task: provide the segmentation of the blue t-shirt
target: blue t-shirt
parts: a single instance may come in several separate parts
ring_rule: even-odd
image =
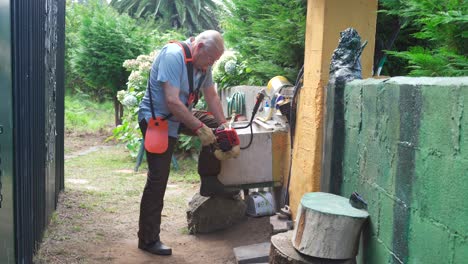
[[[150,77],[150,83],[149,88],[152,95],[153,105],[156,117],[167,117],[170,113],[166,101],[162,84],[168,81],[174,89],[179,89],[179,98],[183,104],[187,104],[189,93],[189,88],[187,72],[187,68],[184,61],[183,49],[177,43],[169,43],[162,48],[159,54],[155,59],[152,65]],[[139,106],[138,119],[140,121],[144,118],[148,121],[152,116],[151,112],[149,94],[147,90]],[[180,123],[173,115],[169,120],[169,137],[178,137],[178,130]],[[200,88],[201,92],[204,89],[213,85],[211,67],[207,70],[206,75]],[[194,82],[193,89],[197,89],[202,72],[194,68]],[[188,39],[186,42],[191,48],[191,43]]]

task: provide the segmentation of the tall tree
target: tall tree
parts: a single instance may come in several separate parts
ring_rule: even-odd
[[[114,98],[115,116],[116,125],[120,124],[120,120],[122,113],[122,108],[116,97],[117,91],[124,89],[126,85],[128,74],[123,66],[123,62],[127,59],[131,59],[143,53],[148,51],[147,36],[141,32],[133,19],[126,15],[120,15],[114,10],[99,0],[90,0],[85,4],[76,4],[68,7],[77,9],[80,23],[74,42],[73,51],[70,55],[72,69],[88,86],[94,89],[94,93],[102,99],[110,97]]]
[[[387,69],[393,67],[392,60],[402,60],[407,61],[408,65],[409,75],[418,76],[466,76],[468,73],[468,49],[466,44],[468,35],[468,15],[467,17],[468,5],[466,0],[447,0],[443,1],[429,0],[380,0],[381,7],[383,7],[381,12],[383,19],[391,17],[397,19],[397,25],[401,31],[396,39],[394,47],[384,46],[384,50],[394,50],[385,52],[390,55]],[[385,28],[389,26],[384,20],[380,20],[378,27]],[[391,74],[402,75],[401,71],[396,73],[389,70],[387,71]]]
[[[276,75],[285,75],[289,80],[294,81],[296,76],[304,61],[305,30],[306,12],[307,1],[303,0],[225,0],[227,13],[224,17],[222,24],[225,39],[229,47],[233,48],[240,53],[241,56],[251,70],[248,74],[251,76],[248,84],[262,85]]]
[[[215,13],[219,7],[214,0],[112,0],[110,5],[117,9],[121,13],[126,13],[135,18],[152,18],[164,24],[167,29],[172,28],[177,29],[184,28],[191,34],[202,31],[206,29],[219,29]]]

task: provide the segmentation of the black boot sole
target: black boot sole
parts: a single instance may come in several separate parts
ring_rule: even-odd
[[[170,248],[158,248],[158,247],[154,245],[149,247],[144,244],[140,242],[138,244],[138,248],[152,254],[165,256],[172,255],[172,249]]]

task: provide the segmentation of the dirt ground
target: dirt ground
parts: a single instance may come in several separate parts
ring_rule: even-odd
[[[123,146],[117,146],[112,142],[104,142],[106,136],[98,135],[68,135],[65,139],[66,158],[65,163],[65,191],[61,194],[58,207],[35,259],[36,263],[153,263],[169,264],[196,263],[236,263],[233,251],[234,247],[269,241],[271,229],[268,217],[254,218],[247,217],[245,221],[225,230],[203,235],[190,235],[187,230],[186,215],[187,203],[198,190],[198,183],[170,182],[166,193],[162,224],[161,240],[173,248],[173,256],[156,256],[137,249],[137,238],[139,203],[146,176],[144,169],[135,174],[129,166],[107,168],[110,173],[122,175],[119,184],[125,187],[121,189],[112,182],[113,178],[103,179],[89,174],[106,175],[106,171],[100,171],[93,162],[101,157],[111,157],[116,160],[110,164],[129,163],[124,158],[118,159]],[[110,190],[118,196],[111,195],[105,190]],[[76,163],[79,158],[82,162]]]

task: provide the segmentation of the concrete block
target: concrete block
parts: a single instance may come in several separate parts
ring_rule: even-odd
[[[269,262],[270,242],[265,242],[263,243],[253,244],[251,245],[234,248],[234,253],[238,264],[248,264]]]
[[[417,153],[416,178],[414,185],[414,193],[419,194],[414,197],[414,203],[420,209],[419,214],[423,217],[427,217],[435,220],[446,226],[450,229],[462,234],[468,234],[468,225],[465,223],[468,215],[468,208],[465,203],[468,199],[468,184],[467,177],[468,160],[460,158],[444,157],[438,157],[429,153]]]
[[[421,117],[420,142],[433,148],[446,155],[452,155],[456,154],[460,147],[460,133],[462,133],[463,127],[463,115],[468,104],[468,85],[462,88],[456,86],[446,87],[422,87],[422,95],[424,99],[424,104],[421,110],[422,115]],[[434,142],[438,144],[429,144]]]
[[[453,263],[465,263],[468,259],[468,241],[459,237],[458,236],[455,240],[455,246],[454,259]]]
[[[409,237],[407,238],[408,248],[409,255],[407,260],[402,260],[406,263],[448,263],[453,253],[453,248],[451,248],[451,235],[448,230],[445,230],[429,220],[420,218],[420,217],[414,214],[410,216],[412,220],[411,223]]]
[[[379,211],[378,227],[377,228],[378,232],[377,236],[381,241],[385,245],[390,248],[392,247],[394,225],[394,221],[395,221],[394,217],[400,217],[394,215],[394,206],[398,206],[402,209],[402,205],[396,203],[394,200],[383,194],[381,194],[381,201]]]
[[[394,260],[392,254],[384,244],[374,237],[367,234],[363,235],[363,247],[360,248],[360,252],[361,256],[365,261],[359,263],[396,263],[399,263]]]
[[[278,214],[275,215],[270,217],[270,223],[272,227],[272,234],[276,234],[288,231],[293,229],[293,222],[292,220],[284,219],[279,218]]]

